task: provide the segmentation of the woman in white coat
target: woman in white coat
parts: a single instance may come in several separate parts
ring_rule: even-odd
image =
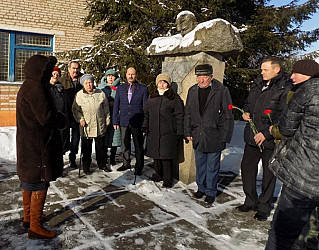
[[[109,107],[107,98],[103,91],[94,87],[94,78],[91,74],[86,74],[81,77],[80,82],[83,86],[83,89],[77,93],[72,106],[72,111],[76,121],[80,123],[80,131],[82,139],[83,167],[84,174],[90,174],[90,165],[92,160],[91,156],[92,152],[92,143],[94,137],[95,143],[96,158],[99,169],[109,172],[112,171],[107,165],[105,141],[105,135],[107,126],[110,124]]]

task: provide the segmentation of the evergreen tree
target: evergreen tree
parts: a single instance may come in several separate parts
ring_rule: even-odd
[[[93,74],[100,80],[107,68],[116,68],[124,78],[127,67],[133,66],[137,69],[140,81],[145,84],[151,84],[161,69],[161,58],[149,57],[145,54],[146,47],[150,45],[153,38],[160,36],[172,35],[176,33],[175,24],[175,19],[178,13],[183,10],[193,11],[199,23],[215,18],[223,18],[239,28],[245,50],[236,57],[226,58],[225,83],[230,89],[234,103],[238,106],[242,106],[247,94],[248,85],[260,72],[259,68],[262,59],[267,56],[274,55],[288,59],[292,56],[295,56],[297,51],[303,50],[313,42],[318,40],[319,29],[311,31],[302,31],[300,27],[304,21],[310,18],[312,14],[316,12],[319,6],[319,0],[310,0],[302,5],[298,5],[298,0],[293,0],[288,4],[282,7],[266,6],[267,0],[249,0],[245,1],[239,0],[177,0],[173,1],[163,0],[91,0],[87,2],[89,13],[84,22],[85,26],[98,27],[100,33],[95,39],[94,45],[80,50],[59,54],[60,58],[65,59],[80,58],[82,64],[86,71]]]
[[[302,5],[295,5],[299,2],[295,0],[286,5],[281,7],[267,6],[261,4],[257,7],[256,11],[242,28],[241,37],[244,47],[244,51],[236,58],[228,58],[226,70],[226,84],[230,89],[234,103],[239,106],[243,106],[247,91],[247,87],[260,72],[259,70],[262,59],[268,56],[276,56],[280,57],[284,60],[284,64],[283,70],[290,71],[292,65],[291,61],[296,61],[296,53],[301,50],[305,50],[311,43],[318,40],[319,32],[319,28],[312,31],[302,31],[300,27],[304,21],[309,19],[313,13],[317,11],[319,4],[319,0],[311,0]]]

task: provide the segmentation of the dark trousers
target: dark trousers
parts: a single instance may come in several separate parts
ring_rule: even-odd
[[[318,223],[318,206],[317,208],[313,210],[310,219],[307,223],[303,228],[300,235],[292,247],[293,250],[314,249],[318,250],[319,249],[318,236],[319,236],[318,231],[319,230]]]
[[[117,150],[117,146],[112,146],[110,152],[110,159],[111,163],[114,162],[115,164],[115,158]]]
[[[130,163],[131,161],[130,157],[131,153],[131,135],[133,138],[134,146],[135,150],[135,154],[136,162],[135,167],[136,171],[141,172],[144,166],[144,155],[143,142],[144,144],[143,138],[143,134],[141,130],[141,128],[134,128],[130,126],[126,127],[121,127],[121,135],[122,147],[123,165],[127,167],[130,167]]]
[[[172,185],[173,181],[173,159],[162,160],[160,159],[154,159],[154,165],[155,173],[161,178],[159,179],[163,179],[163,183],[168,186]]]
[[[307,224],[312,213],[315,208],[319,206],[319,200],[313,200],[308,198],[285,186],[283,186],[278,204],[271,223],[271,228],[269,232],[269,237],[266,246],[266,250],[281,250],[292,249],[293,244],[299,236],[302,231],[303,227]]]
[[[106,154],[105,137],[103,136],[101,137],[96,137],[94,138],[95,142],[95,148],[97,164],[98,164],[99,168],[105,168],[106,166],[107,159]],[[82,141],[83,164],[87,166],[89,166],[92,160],[91,156],[92,152],[92,145],[93,139],[91,138],[83,138]]]
[[[259,147],[251,146],[247,144],[245,146],[244,153],[241,164],[241,172],[243,185],[243,189],[246,196],[244,204],[251,207],[257,207],[258,211],[270,214],[271,209],[271,205],[275,188],[276,178],[268,168],[269,160],[274,150],[264,148],[261,153]],[[262,192],[258,198],[256,187],[256,179],[258,171],[258,164],[261,158],[262,160],[263,171],[262,182]]]
[[[69,160],[71,161],[75,161],[76,157],[76,155],[78,152],[79,143],[80,139],[80,135],[79,124],[75,122],[74,125],[71,126],[71,140],[70,147]]]

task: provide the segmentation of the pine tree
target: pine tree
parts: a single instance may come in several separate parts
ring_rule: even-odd
[[[300,27],[305,20],[309,19],[312,14],[316,12],[319,6],[319,0],[310,0],[302,5],[297,5],[299,0],[294,0],[282,7],[266,6],[267,0],[249,0],[245,1],[239,0],[177,0],[173,1],[163,0],[91,0],[87,2],[89,13],[84,22],[85,26],[98,27],[100,33],[95,39],[94,45],[80,50],[59,54],[60,58],[64,59],[79,58],[86,71],[95,75],[99,81],[108,68],[114,68],[119,71],[124,80],[127,67],[133,66],[137,69],[140,81],[148,85],[152,83],[161,69],[161,58],[147,56],[144,51],[150,44],[153,38],[161,36],[174,35],[176,31],[175,26],[175,19],[178,13],[183,10],[190,10],[196,15],[198,22],[201,22],[216,18],[222,18],[230,22],[238,28],[244,45],[244,51],[235,57],[226,58],[225,83],[230,89],[234,103],[238,106],[242,106],[248,91],[248,86],[259,73],[260,62],[265,56],[275,55],[288,59],[296,55],[297,51],[303,50],[313,42],[318,40],[319,29],[311,31],[302,31]]]
[[[85,20],[85,26],[98,27],[100,35],[95,38],[94,46],[90,49],[90,53],[82,53],[83,66],[87,72],[94,72],[95,76],[100,80],[107,68],[114,68],[119,71],[124,80],[126,69],[132,66],[136,68],[138,73],[138,79],[143,83],[148,84],[152,82],[161,69],[161,58],[149,58],[145,53],[145,49],[151,42],[154,37],[165,35],[172,26],[176,14],[170,6],[170,1],[162,1],[160,5],[158,1],[132,0],[134,1],[118,0],[97,0],[88,2],[89,13]]]
[[[268,56],[276,56],[281,57],[284,61],[284,65],[283,69],[289,72],[291,68],[291,61],[295,61],[297,52],[301,50],[305,50],[311,43],[318,40],[319,32],[319,28],[312,31],[302,31],[300,27],[304,21],[309,19],[311,15],[317,11],[319,4],[319,0],[311,0],[302,5],[295,5],[299,2],[296,0],[282,7],[266,6],[263,4],[257,6],[256,11],[251,17],[246,24],[242,26],[241,38],[244,46],[244,51],[236,58],[228,58],[226,70],[226,80],[225,84],[229,87],[232,95],[233,101],[236,105],[242,106],[246,97],[247,91],[247,87],[260,72],[259,70],[262,59]]]

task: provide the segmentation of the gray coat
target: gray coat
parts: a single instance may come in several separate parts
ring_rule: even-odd
[[[285,108],[280,117],[278,126],[280,133],[287,138],[283,139],[275,150],[269,166],[270,170],[287,186],[297,192],[311,199],[319,199],[319,194],[318,190],[319,182],[319,78],[314,78],[307,81],[298,89],[290,100],[287,108]]]
[[[234,118],[232,112],[228,109],[228,105],[232,103],[228,88],[224,86],[216,80],[212,80],[212,88],[208,96],[204,110],[203,116],[201,116],[199,111],[198,90],[198,85],[196,84],[189,89],[185,109],[185,137],[193,137],[193,147],[194,149],[198,147],[199,151],[207,153],[218,152],[222,151],[231,140],[234,126]]]

